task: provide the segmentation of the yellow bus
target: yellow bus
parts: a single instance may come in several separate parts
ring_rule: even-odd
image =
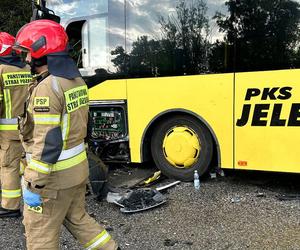
[[[89,143],[94,152],[106,162],[115,162],[140,163],[152,160],[165,175],[183,180],[191,180],[195,169],[202,175],[215,168],[271,171],[300,173],[300,148],[297,144],[300,140],[300,71],[287,62],[281,65],[262,63],[263,67],[251,67],[252,61],[242,62],[241,45],[230,43],[224,32],[220,32],[216,20],[212,18],[216,13],[221,12],[230,17],[225,1],[159,0],[102,0],[48,0],[46,6],[58,15],[70,38],[70,42],[74,49],[73,54],[76,59],[81,72],[89,86],[90,112]],[[219,53],[219,58],[209,58]],[[238,33],[233,41],[239,41]],[[267,39],[260,33],[262,41]],[[260,54],[269,52],[261,50]],[[276,61],[275,57],[269,61]],[[213,71],[210,64],[214,64]]]

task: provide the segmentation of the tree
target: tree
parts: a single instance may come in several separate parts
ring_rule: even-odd
[[[203,0],[198,0],[192,1],[189,5],[183,0],[179,0],[176,9],[176,13],[168,17],[159,17],[158,21],[161,27],[160,32],[161,32],[160,39],[151,39],[147,36],[142,36],[133,42],[131,52],[127,54],[123,48],[117,48],[110,53],[116,56],[112,61],[120,73],[128,67],[130,76],[159,76],[193,74],[199,74],[208,70],[208,54],[209,44],[207,39],[209,31],[208,19],[206,16],[207,7]],[[125,62],[129,59],[130,66]]]
[[[174,51],[179,49],[182,50],[183,62],[183,67],[186,74],[196,74],[208,71],[208,57],[209,43],[207,38],[209,34],[209,21],[206,15],[207,9],[206,3],[202,0],[192,1],[189,6],[184,0],[180,0],[176,8],[176,15],[168,18],[166,21],[164,17],[160,17],[160,21],[163,37],[165,41],[165,49]]]
[[[113,60],[112,58],[112,63],[114,64],[117,69],[117,72],[125,74],[126,73],[129,71],[129,60],[130,56],[126,53],[124,48],[121,46],[117,46],[115,50],[111,51],[111,55],[116,55],[116,56]]]
[[[0,31],[5,32],[7,32],[15,36],[19,29],[25,24],[30,21],[30,18],[32,14],[31,4],[31,0],[13,0],[15,1],[7,0],[1,0],[0,17]]]
[[[300,7],[299,3],[291,0],[230,0],[226,2],[230,16],[225,16],[220,13],[216,14],[217,23],[220,27],[220,31],[225,32],[225,40],[223,43],[215,44],[215,51],[212,52],[212,57],[219,53],[216,51],[228,48],[227,54],[236,55],[235,59],[235,63],[229,63],[227,71],[233,71],[234,67],[238,71],[263,70],[289,68],[294,66],[296,50],[298,46],[299,37]],[[227,58],[219,58],[219,63],[221,60]],[[213,58],[214,62],[217,59]]]

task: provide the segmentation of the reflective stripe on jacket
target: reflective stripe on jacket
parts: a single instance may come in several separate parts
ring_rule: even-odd
[[[86,153],[84,143],[84,139],[86,135],[88,115],[88,92],[87,87],[82,78],[78,78],[70,80],[49,75],[35,87],[31,95],[28,107],[28,126],[32,126],[33,132],[33,137],[32,144],[27,155],[27,159],[30,159],[29,166],[25,171],[25,179],[35,185],[46,186],[50,189],[59,189],[68,188],[79,184],[88,178],[88,169]]]
[[[0,65],[0,129],[0,136],[10,140],[19,140],[19,135],[17,123],[17,117],[24,112],[24,104],[27,98],[28,94],[28,86],[32,79],[29,67],[19,68],[15,66],[5,65]]]

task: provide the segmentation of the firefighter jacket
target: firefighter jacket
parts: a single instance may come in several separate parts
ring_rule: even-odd
[[[44,72],[35,79],[33,84],[30,88],[30,95],[26,115],[21,121],[20,127],[23,138],[27,144],[26,148],[29,165],[25,170],[24,177],[30,189],[47,197],[51,190],[55,190],[66,189],[77,185],[85,181],[88,177],[88,166],[84,141],[86,136],[88,116],[88,90],[86,85],[82,78],[78,77],[70,80],[65,78],[54,76],[47,72]]]
[[[28,95],[28,86],[32,79],[29,67],[20,68],[16,66],[8,65],[4,64],[0,64],[0,137],[4,138],[8,140],[19,140],[19,133],[17,125],[17,117],[24,112],[24,104]]]

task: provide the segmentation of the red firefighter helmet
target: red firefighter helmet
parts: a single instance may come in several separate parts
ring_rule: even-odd
[[[11,54],[12,52],[12,48],[15,42],[15,38],[11,35],[5,32],[0,32],[0,56],[6,56]]]
[[[16,42],[14,48],[29,52],[33,58],[37,59],[50,54],[66,51],[68,41],[68,37],[63,27],[59,24],[53,21],[49,20],[36,20],[25,25],[20,29],[16,37]]]

